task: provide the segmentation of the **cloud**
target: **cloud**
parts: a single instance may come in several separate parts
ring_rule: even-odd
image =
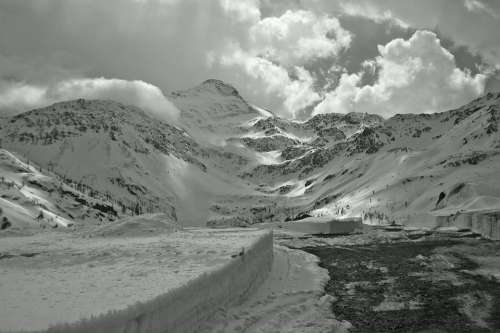
[[[337,55],[342,50],[348,48],[351,41],[351,34],[340,26],[339,22],[336,18],[324,16],[319,17],[309,11],[299,10],[293,11],[289,10],[278,17],[268,17],[259,21],[249,29],[250,47],[252,53],[257,54],[267,59],[285,66],[301,65],[317,58],[324,58]]]
[[[340,12],[346,15],[367,18],[373,21],[378,23],[387,22],[391,23],[403,28],[408,28],[408,24],[394,15],[391,10],[387,9],[381,9],[375,6],[371,3],[357,3],[352,1],[350,2],[339,2],[339,8]]]
[[[487,8],[485,4],[478,0],[465,0],[464,3],[464,5],[467,9],[468,10],[472,12],[482,12],[487,10]]]
[[[252,53],[246,46],[250,43],[249,28],[262,20],[258,0],[220,0],[216,1],[182,0],[117,0],[95,1],[88,0],[18,1],[8,0],[0,2],[0,81],[7,78],[30,87],[45,87],[52,86],[61,81],[84,77],[117,77],[129,81],[138,79],[153,84],[165,92],[192,87],[211,77],[219,78],[233,84],[244,97],[257,104],[278,109],[284,109],[282,94],[266,93],[274,90],[260,87],[267,82],[256,78],[242,70],[237,70],[232,66],[223,66],[215,61],[210,61],[210,55],[220,55],[220,50],[226,50],[232,42],[239,41],[243,50]],[[1,58],[11,58],[14,54],[16,58],[4,67]]]
[[[311,12],[303,10],[289,10],[278,16],[272,16],[261,19],[256,19],[249,24],[247,35],[239,40],[230,40],[225,47],[211,53],[209,57],[209,63],[221,66],[225,68],[233,68],[243,74],[245,90],[253,93],[256,98],[267,96],[279,100],[273,104],[277,107],[274,111],[293,118],[301,110],[319,100],[320,96],[315,90],[315,78],[304,66],[321,58],[334,57],[349,47],[351,40],[351,34],[342,28],[337,19],[323,15],[318,16]]]
[[[0,91],[6,104],[25,110],[39,94],[61,82],[81,78],[118,78],[131,82],[138,80],[150,83],[165,92],[191,87],[211,77],[219,78],[235,86],[245,98],[254,103],[289,116],[297,115],[298,110],[315,104],[324,93],[337,85],[344,70],[362,78],[356,87],[368,84],[373,85],[381,66],[372,67],[372,75],[358,73],[364,61],[378,56],[376,44],[386,44],[394,38],[402,37],[406,39],[417,29],[438,29],[440,34],[491,65],[500,67],[499,20],[494,18],[500,11],[500,2],[493,0],[421,0],[409,7],[406,0],[293,0],[209,0],[53,0],[28,1],[0,0]],[[456,56],[457,68],[465,67],[456,49],[443,42]],[[474,70],[475,58],[466,65]],[[335,73],[327,71],[334,66],[339,68]]]
[[[35,85],[19,82],[9,84],[4,82],[2,87],[0,84],[0,110],[4,110],[4,113],[15,114],[34,108],[51,104],[56,102],[80,98],[95,99],[107,99],[117,101],[125,104],[137,106],[158,119],[165,121],[173,122],[177,119],[179,112],[177,108],[166,98],[158,87],[139,80],[129,81],[117,79],[95,78],[82,78],[80,79],[70,79],[61,81],[49,86]]]
[[[489,65],[500,67],[500,38],[498,32],[500,28],[500,0],[421,0],[414,2],[398,0],[300,0],[301,6],[317,13],[333,13],[341,17],[362,17],[370,19],[374,22],[388,21],[400,26],[417,30],[433,30],[453,41],[456,45],[465,47],[475,54],[479,54]]]
[[[397,113],[417,113],[442,111],[459,106],[483,93],[487,76],[483,74],[471,75],[469,71],[456,68],[454,57],[449,51],[442,47],[435,33],[428,31],[417,31],[407,40],[395,39],[383,46],[378,47],[379,55],[368,67],[371,71],[374,64],[378,69],[378,78],[374,84],[362,86],[360,84],[364,72],[342,75],[336,89],[326,94],[325,99],[315,107],[313,114],[335,112],[363,112],[376,113],[387,116]]]
[[[230,15],[235,17],[237,21],[250,22],[254,22],[260,20],[261,15],[259,7],[259,0],[240,0],[236,1],[232,0],[219,0],[219,2],[224,11]]]
[[[206,50],[218,49],[226,44],[227,38],[237,38],[248,30],[244,23],[233,20],[234,11],[227,13],[217,1],[179,0],[108,0],[104,1],[84,0],[21,1],[8,0],[0,2],[0,58],[15,56],[18,63],[27,64],[37,64],[44,76],[39,75],[37,83],[44,84],[56,75],[58,80],[79,77],[118,77],[128,81],[137,79],[154,84],[165,92],[194,86],[207,78],[218,76],[206,64]],[[0,80],[6,70],[19,81],[32,82],[30,73],[19,66],[16,72],[10,68],[0,68]],[[234,8],[239,1],[229,1],[227,8]],[[73,75],[58,76],[65,72],[77,73]]]
[[[21,82],[0,82],[0,115],[5,116],[17,114],[31,109],[38,106],[43,105],[46,101],[46,88],[40,86],[32,85]]]
[[[279,98],[284,107],[284,116],[293,117],[296,110],[299,110],[320,99],[320,95],[313,90],[313,85],[314,81],[310,74],[302,67],[296,66],[290,70],[295,74],[293,80],[286,69],[266,59],[248,53],[242,50],[238,46],[233,45],[232,50],[226,52],[220,56],[220,63],[225,66],[233,66],[243,71],[247,77],[247,84],[250,89],[259,89],[258,94],[264,94],[273,95]]]
[[[365,0],[354,0],[355,2],[368,3],[378,8],[379,11],[390,10],[392,17],[402,21],[415,29],[438,29],[440,33],[454,41],[458,45],[465,46],[475,53],[479,54],[491,65],[500,67],[500,38],[497,32],[500,30],[500,2],[496,0],[467,0],[463,1],[449,0],[421,0],[414,6],[408,6],[407,2],[398,0],[387,0],[374,2]]]
[[[467,10],[471,12],[482,14],[487,14],[492,16],[497,19],[498,19],[500,15],[497,13],[489,6],[479,0],[464,0],[464,5]]]

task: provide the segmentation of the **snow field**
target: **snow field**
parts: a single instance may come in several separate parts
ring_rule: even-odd
[[[229,229],[221,230],[199,229],[189,229],[168,235],[132,238],[79,238],[58,234],[44,234],[28,237],[14,237],[1,239],[0,252],[4,255],[0,269],[0,293],[2,297],[0,312],[0,331],[87,332],[174,332],[194,331],[217,310],[240,302],[263,282],[270,270],[273,260],[273,244],[272,233],[253,229]]]

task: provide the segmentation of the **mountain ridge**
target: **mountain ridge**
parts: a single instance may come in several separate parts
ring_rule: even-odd
[[[473,195],[489,197],[485,202],[495,202],[500,195],[495,189],[495,172],[500,164],[498,124],[500,117],[500,94],[489,93],[459,108],[434,114],[398,115],[386,119],[374,114],[357,113],[316,115],[305,121],[288,120],[246,102],[235,88],[219,80],[210,79],[193,88],[172,93],[172,101],[181,111],[180,124],[172,125],[153,118],[138,108],[111,101],[87,100],[81,99],[63,102],[7,118],[0,127],[0,146],[23,156],[72,183],[82,183],[98,192],[106,193],[127,207],[145,207],[137,211],[125,209],[126,214],[163,212],[190,224],[229,225],[242,225],[279,220],[293,220],[305,215],[339,217],[360,216],[373,222],[375,215],[380,223],[413,221],[416,216],[436,211],[436,199],[443,192],[452,204],[440,208],[443,212],[462,209],[470,204]],[[462,183],[462,201],[447,197]]]

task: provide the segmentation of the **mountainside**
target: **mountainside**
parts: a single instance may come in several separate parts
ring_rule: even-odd
[[[68,184],[75,184],[88,188],[98,197],[112,198],[116,210],[128,215],[155,212],[162,212],[174,217],[179,213],[186,219],[191,213],[194,217],[199,213],[193,212],[192,205],[204,195],[203,187],[219,188],[225,192],[224,186],[231,188],[236,187],[225,179],[219,180],[217,165],[229,167],[232,154],[202,148],[183,130],[152,118],[140,109],[111,101],[87,100],[80,99],[56,104],[48,107],[31,111],[8,119],[0,129],[0,134],[2,147],[23,156],[63,179]],[[236,158],[236,164],[242,161]]]
[[[240,147],[240,152],[253,151],[258,161],[239,173],[240,177],[254,184],[261,196],[231,197],[212,206],[212,217],[209,224],[230,223],[243,224],[275,220],[296,219],[310,215],[325,215],[339,217],[362,216],[366,222],[378,223],[409,222],[425,223],[425,214],[453,214],[459,211],[496,209],[500,208],[499,165],[500,139],[498,132],[500,101],[500,94],[489,94],[457,109],[435,114],[398,115],[386,120],[376,115],[362,114],[329,114],[316,116],[304,122],[289,121],[272,115],[258,119],[238,135],[227,139],[227,145]]]
[[[500,208],[500,137],[498,130],[500,115],[500,94],[488,94],[458,109],[434,114],[398,115],[386,120],[376,115],[358,113],[317,115],[305,122],[291,121],[247,103],[232,86],[217,80],[207,80],[195,88],[172,93],[170,98],[181,111],[181,118],[176,126],[154,119],[140,109],[111,101],[85,100],[68,101],[5,119],[0,125],[0,145],[5,156],[14,156],[11,152],[38,165],[41,171],[84,195],[106,202],[119,215],[161,212],[178,219],[181,224],[200,225],[245,225],[261,222],[299,219],[304,217],[325,215],[338,217],[361,216],[368,222],[383,223],[415,221],[425,214],[452,214],[458,211]],[[62,217],[84,222],[87,218],[54,208]],[[101,219],[108,220],[116,218],[107,213]]]
[[[113,221],[125,213],[116,210],[111,198],[100,195],[91,189],[80,184],[70,183],[54,174],[35,165],[23,161],[17,156],[4,149],[0,149],[0,188],[1,192],[0,203],[0,230],[17,229],[29,229],[33,227],[45,228],[66,227],[73,225],[75,219],[80,221],[103,222]]]

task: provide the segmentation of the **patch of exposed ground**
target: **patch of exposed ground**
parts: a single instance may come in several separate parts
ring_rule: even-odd
[[[463,240],[442,238],[425,240],[417,242],[409,241],[355,245],[306,247],[302,249],[318,256],[321,260],[321,266],[329,270],[330,280],[324,289],[337,300],[332,303],[332,311],[338,320],[346,320],[353,325],[351,332],[444,332],[500,332],[500,282],[494,278],[480,273],[477,257],[469,256],[468,248],[481,248],[481,256],[498,256],[498,246],[489,246],[484,244],[496,244],[480,240]]]

